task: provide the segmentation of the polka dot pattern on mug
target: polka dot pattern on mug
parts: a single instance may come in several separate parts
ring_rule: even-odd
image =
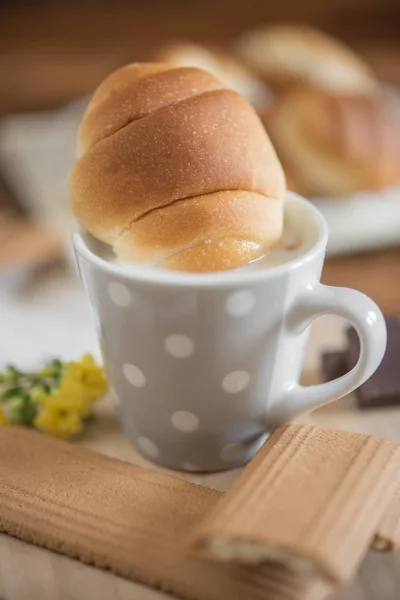
[[[240,392],[244,390],[248,385],[250,381],[250,375],[247,371],[241,370],[233,371],[229,373],[223,378],[222,383],[222,387],[224,391],[230,394],[235,394]]]
[[[115,282],[110,282],[108,285],[108,292],[110,297],[115,304],[120,307],[127,307],[131,302],[131,295],[127,287],[121,283]]]
[[[144,387],[146,384],[146,378],[144,374],[136,365],[128,363],[123,364],[123,373],[128,382],[135,387],[140,388]]]
[[[229,443],[222,448],[220,454],[221,459],[227,462],[234,461],[240,457],[244,453],[246,449],[245,445],[242,443]]]
[[[181,334],[172,334],[167,337],[164,342],[164,346],[167,353],[174,358],[181,359],[189,357],[194,351],[194,342],[189,336]]]
[[[246,315],[250,313],[253,309],[255,305],[255,297],[253,293],[246,290],[235,292],[229,295],[226,301],[226,309],[229,314],[234,317],[238,318]]]
[[[160,454],[160,452],[158,448],[155,443],[148,438],[143,436],[140,436],[137,440],[137,444],[141,451],[146,455],[151,458],[157,458]]]
[[[177,411],[172,415],[171,420],[174,427],[180,431],[185,432],[192,432],[198,429],[199,425],[199,418],[194,414],[188,411]]]

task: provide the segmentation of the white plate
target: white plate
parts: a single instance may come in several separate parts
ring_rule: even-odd
[[[314,203],[321,212],[327,221],[329,230],[328,255],[334,255],[364,251],[396,245],[400,245],[400,186],[373,192],[364,192],[341,198],[323,198],[313,199]]]
[[[346,254],[393,246],[400,245],[400,184],[395,187],[379,190],[359,192],[351,195],[335,198],[318,198],[312,199],[327,220],[329,232],[328,255]],[[400,87],[384,84],[383,90],[394,111],[400,116]],[[399,157],[399,177],[400,175],[400,155]]]
[[[68,199],[68,184],[69,172],[76,159],[76,143],[78,127],[87,104],[87,98],[83,98],[64,107],[54,110],[4,117],[0,122],[0,166],[2,175],[22,205],[36,222],[62,232],[69,229],[71,218]]]

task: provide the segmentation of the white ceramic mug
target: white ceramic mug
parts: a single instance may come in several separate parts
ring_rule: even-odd
[[[300,414],[337,399],[352,391],[370,377],[381,362],[386,346],[386,329],[381,311],[371,299],[356,290],[320,285],[320,278],[327,241],[327,224],[312,204],[290,193],[286,201],[285,220],[287,225],[302,226],[305,248],[304,254],[279,266],[257,270],[238,270],[206,274],[193,274],[157,269],[127,268],[103,259],[93,251],[93,239],[77,226],[73,239],[81,274],[95,316],[109,379],[124,432],[146,457],[173,469],[209,471],[242,465],[252,457],[273,428]],[[359,333],[361,351],[357,365],[349,373],[331,382],[304,388],[299,383],[310,322],[326,312],[345,317]]]

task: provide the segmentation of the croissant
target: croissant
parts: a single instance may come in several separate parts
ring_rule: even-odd
[[[70,181],[70,193],[72,210],[77,219],[93,236],[111,246],[118,257],[124,260],[187,271],[214,271],[238,267],[257,258],[280,241],[283,225],[283,199],[285,192],[285,180],[279,160],[260,120],[250,105],[234,91],[224,89],[221,83],[207,72],[196,68],[173,68],[166,64],[147,63],[129,65],[114,72],[96,90],[84,116],[79,133],[80,158],[72,169]]]

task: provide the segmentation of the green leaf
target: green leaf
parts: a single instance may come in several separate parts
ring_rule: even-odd
[[[5,381],[11,381],[15,382],[19,380],[19,379],[22,375],[22,373],[16,369],[16,368],[11,365],[7,365],[9,366],[6,366],[5,371],[3,375]]]
[[[40,372],[40,376],[49,378],[54,379],[58,382],[62,375],[64,364],[58,359],[52,359],[42,368]]]
[[[31,400],[29,400],[29,401],[25,403],[23,411],[23,423],[26,425],[32,425],[38,411],[37,405]]]
[[[63,368],[63,364],[61,360],[57,359],[52,359],[50,363],[49,364],[56,370],[60,370]]]
[[[34,402],[26,395],[21,395],[12,399],[7,406],[7,416],[11,424],[15,424],[32,425],[33,420],[37,413],[37,408]]]
[[[32,402],[36,402],[41,399],[46,392],[45,391],[42,386],[37,386],[32,388],[29,392],[30,399]]]
[[[22,393],[23,389],[19,386],[15,386],[15,387],[10,388],[2,393],[1,398],[3,402],[8,400]]]
[[[7,406],[7,415],[9,420],[11,424],[22,424],[23,422],[24,399],[22,395],[14,397],[10,400]]]
[[[43,379],[39,374],[35,373],[28,373],[24,377],[28,384],[35,385],[40,384]]]

